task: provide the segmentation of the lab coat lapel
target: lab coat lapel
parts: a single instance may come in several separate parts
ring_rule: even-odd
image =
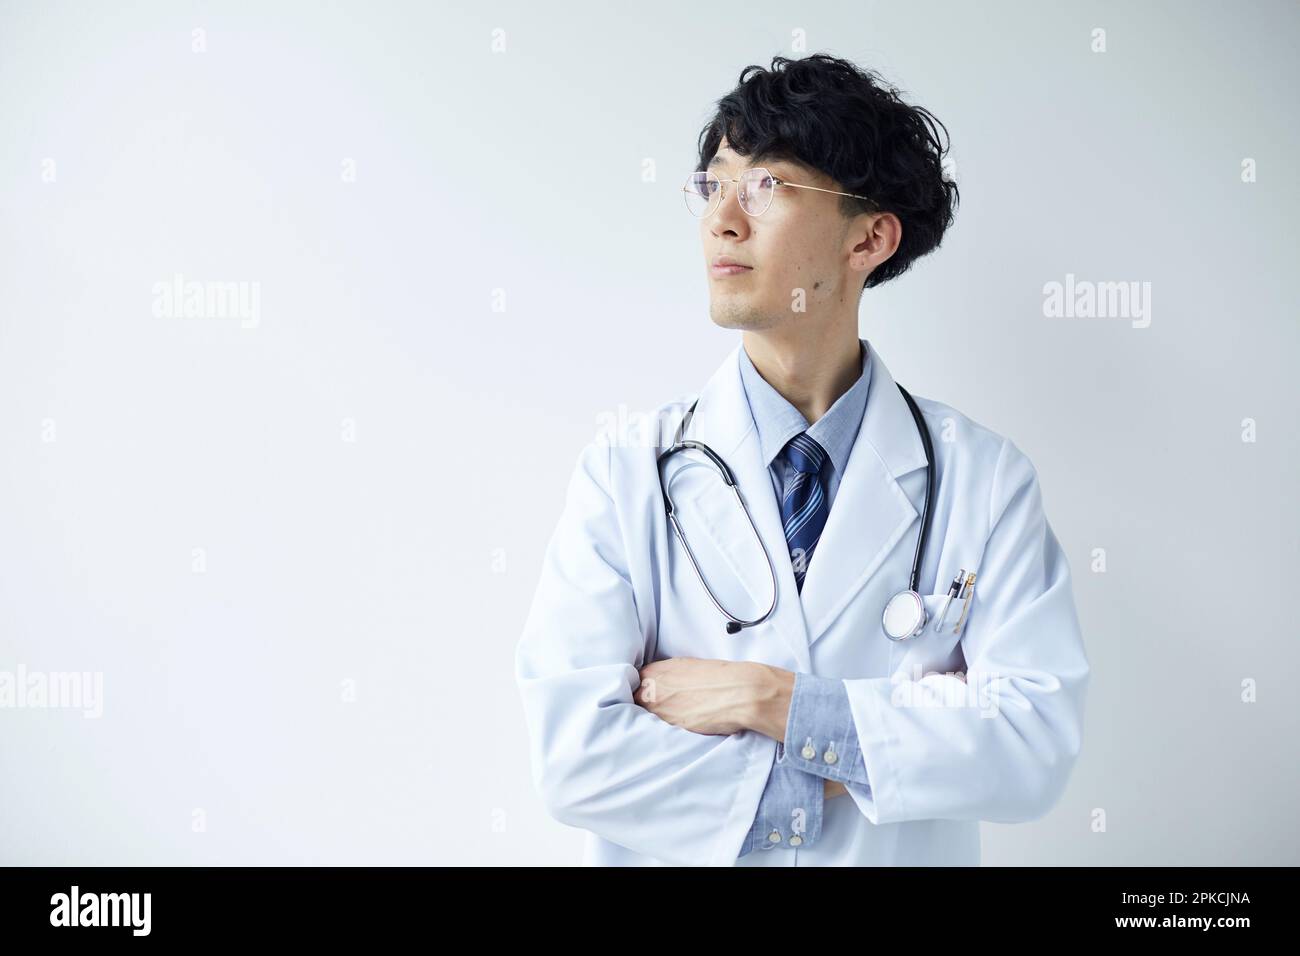
[[[741,377],[738,345],[704,386],[685,438],[705,442],[728,463],[775,570],[777,593],[776,609],[765,623],[732,635],[737,639],[760,632],[770,623],[792,653],[794,669],[810,670],[807,630],[770,473],[762,458],[758,436]],[[683,528],[689,540],[698,534],[707,536],[726,558],[753,601],[754,613],[740,608],[727,608],[735,615],[753,619],[767,609],[773,595],[767,562],[756,555],[755,542],[733,497],[719,476],[714,482],[697,484],[694,496],[699,512],[718,518],[715,527],[704,521]],[[698,461],[708,460],[700,452],[690,451],[675,458],[689,456]],[[676,468],[665,467],[663,478],[667,482]]]
[[[868,341],[871,375],[864,415],[826,523],[808,566],[802,593],[802,606],[809,634],[809,647],[821,638],[899,543],[915,532],[919,513],[896,479],[926,464],[924,448],[909,408],[885,365]],[[907,585],[905,578],[898,580],[899,590]]]

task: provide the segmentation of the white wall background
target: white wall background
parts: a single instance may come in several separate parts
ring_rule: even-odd
[[[1070,557],[1092,670],[1084,753],[1066,796],[1048,818],[1018,827],[984,825],[986,863],[1297,864],[1296,587],[1298,551],[1296,176],[1297,5],[1163,2],[805,3],[590,5],[359,3],[0,3],[0,670],[101,672],[103,717],[62,708],[0,708],[0,864],[575,863],[582,835],[549,820],[532,790],[512,655],[575,458],[604,411],[643,410],[700,385],[738,338],[710,324],[696,227],[678,197],[700,126],[746,64],[825,50],[879,70],[948,125],[964,201],[942,250],[865,300],[860,325],[900,380],[1012,438],[1038,466],[1050,518]],[[1151,321],[1043,317],[1043,285],[1071,274],[1085,280],[1151,282]],[[154,283],[186,280],[257,283],[258,319],[156,317]],[[1094,548],[1106,549],[1106,573],[1090,572]]]

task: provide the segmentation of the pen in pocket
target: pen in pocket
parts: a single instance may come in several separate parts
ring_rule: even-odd
[[[959,569],[958,573],[952,582],[935,623],[934,629],[935,633],[940,631],[952,600],[956,597],[966,576],[966,569]]]
[[[975,573],[971,572],[963,588],[962,597],[964,598],[961,613],[952,633],[959,634],[965,622],[970,605],[973,599],[973,595],[975,584]]]

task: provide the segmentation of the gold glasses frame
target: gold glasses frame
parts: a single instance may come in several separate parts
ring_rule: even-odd
[[[770,178],[774,187],[781,186],[813,190],[836,195],[862,199],[874,203],[870,197],[807,185],[794,183],[774,175],[765,166],[746,168],[738,177],[722,178],[710,170],[697,170],[688,175],[687,180],[682,189],[688,210],[697,218],[702,219],[709,215],[725,202],[726,184],[731,183],[740,184],[744,178],[756,173],[763,173],[759,178]],[[698,190],[692,188],[701,172],[706,176],[706,180],[719,183],[719,189],[711,195],[703,213],[696,214],[690,205],[692,193],[698,197]],[[767,204],[757,212],[750,212],[742,202],[737,202],[744,213],[752,217],[761,216],[771,205],[777,189],[773,188],[769,194]],[[713,197],[717,197],[716,204]],[[739,185],[737,191],[739,197]]]

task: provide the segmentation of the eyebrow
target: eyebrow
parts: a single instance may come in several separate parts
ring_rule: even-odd
[[[778,157],[765,154],[753,158],[753,165],[768,165],[785,163],[786,161]],[[717,152],[712,158],[707,165],[707,169],[711,170],[724,165],[727,161],[721,152]]]

